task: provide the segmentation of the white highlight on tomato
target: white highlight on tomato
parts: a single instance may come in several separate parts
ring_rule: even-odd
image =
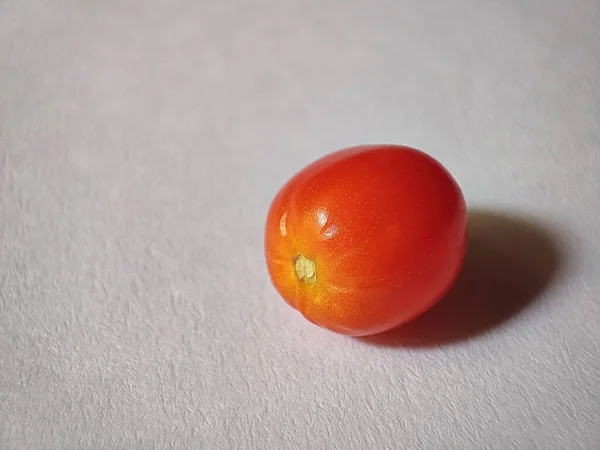
[[[286,236],[287,234],[286,224],[287,218],[287,213],[284,213],[280,219],[279,225],[281,234],[282,236]]]
[[[316,212],[316,216],[318,224],[322,227],[327,223],[328,219],[328,212],[322,209],[320,209]]]

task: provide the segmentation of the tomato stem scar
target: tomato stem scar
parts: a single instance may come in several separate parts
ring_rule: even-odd
[[[293,258],[294,272],[296,277],[301,281],[308,284],[312,284],[317,281],[316,274],[316,269],[314,261],[305,257],[304,255],[300,254]]]

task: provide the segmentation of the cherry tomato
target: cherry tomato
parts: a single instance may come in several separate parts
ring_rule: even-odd
[[[436,160],[422,151],[404,146],[386,145],[373,145],[347,148],[330,154],[312,163],[292,177],[274,197],[268,213],[265,231],[266,262],[271,281],[283,299],[312,323],[340,334],[362,336],[379,333],[399,326],[419,316],[442,298],[454,283],[461,269],[466,249],[467,221],[467,208],[461,189],[448,171]]]

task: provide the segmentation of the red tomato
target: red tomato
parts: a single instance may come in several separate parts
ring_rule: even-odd
[[[376,145],[349,148],[332,153],[314,162],[299,172],[278,192],[269,209],[265,232],[265,246],[267,267],[274,286],[288,304],[302,313],[310,322],[340,334],[362,336],[379,333],[399,326],[417,317],[441,299],[453,284],[461,269],[466,248],[467,208],[460,188],[446,169],[437,161],[423,152],[405,146]]]

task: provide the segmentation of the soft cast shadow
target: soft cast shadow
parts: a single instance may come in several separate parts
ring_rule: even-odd
[[[364,342],[381,346],[418,347],[443,345],[465,339],[489,330],[512,317],[531,304],[552,281],[563,261],[557,238],[532,220],[485,210],[474,210],[469,212],[469,227],[468,248],[462,272],[452,289],[438,304],[417,319],[394,330],[374,336],[361,338]]]

